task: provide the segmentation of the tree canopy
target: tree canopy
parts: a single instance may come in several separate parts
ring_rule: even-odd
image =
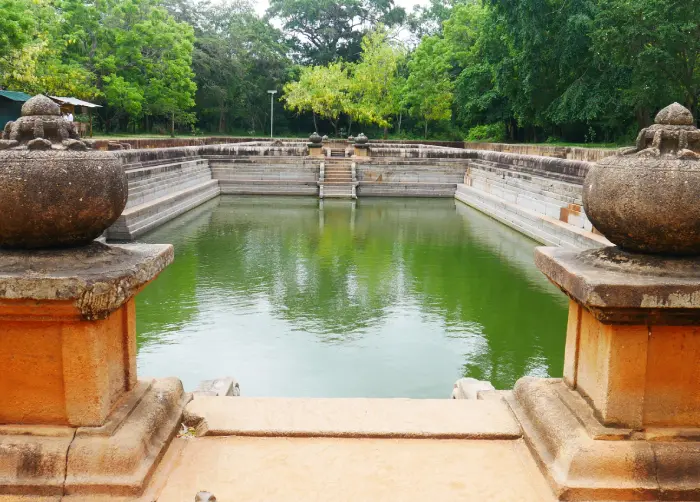
[[[11,90],[73,96],[102,104],[97,124],[107,132],[197,130],[203,132],[260,134],[270,126],[270,90],[284,91],[273,102],[277,131],[305,134],[316,128],[320,133],[350,133],[355,122],[372,134],[431,135],[448,139],[472,138],[523,141],[628,142],[662,107],[675,100],[685,104],[697,117],[700,97],[700,12],[692,2],[665,0],[427,0],[408,14],[392,0],[271,0],[264,17],[257,14],[253,0],[0,0],[0,86]]]
[[[360,45],[364,34],[378,24],[391,27],[403,23],[406,14],[404,9],[395,6],[393,0],[270,0],[270,6],[267,13],[268,17],[279,19],[282,23],[285,31],[289,34],[293,47],[301,63],[326,65],[340,58],[346,61],[354,61],[358,59],[361,49]]]

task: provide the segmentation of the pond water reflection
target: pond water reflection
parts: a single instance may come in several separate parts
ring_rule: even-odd
[[[460,203],[449,199],[361,199],[353,201],[278,197],[221,197],[188,213],[142,238],[143,242],[175,244],[176,261],[137,297],[138,363],[141,376],[179,376],[190,390],[201,380],[230,375],[240,380],[244,396],[388,397],[447,397],[460,376],[491,380],[497,388],[509,388],[522,375],[561,376],[562,370],[567,301],[533,265],[533,250],[537,243]]]

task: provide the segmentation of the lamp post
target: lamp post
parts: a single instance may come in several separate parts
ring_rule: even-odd
[[[271,100],[271,122],[270,137],[272,138],[273,137],[273,133],[274,113],[274,95],[278,92],[275,90],[270,90],[266,91],[270,94]]]

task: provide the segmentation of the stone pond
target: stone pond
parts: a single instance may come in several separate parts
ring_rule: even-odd
[[[447,398],[453,383],[463,375],[491,381],[497,388],[508,389],[523,375],[561,377],[567,310],[566,298],[537,271],[532,257],[536,242],[453,199],[366,198],[355,201],[297,197],[221,196],[137,239],[147,243],[169,242],[175,245],[176,261],[136,298],[139,373],[156,377],[177,375],[190,390],[201,381],[230,374],[240,380],[244,395],[300,397],[380,397]]]

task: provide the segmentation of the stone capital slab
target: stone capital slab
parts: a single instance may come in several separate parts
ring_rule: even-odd
[[[580,252],[557,248],[544,247],[536,249],[535,262],[539,269],[568,296],[593,314],[596,319],[606,324],[658,325],[691,325],[700,323],[700,259],[664,257],[627,253],[612,247]]]
[[[171,245],[132,244],[126,245],[108,245],[94,242],[87,246],[79,248],[23,251],[17,250],[0,250],[0,319],[7,315],[6,310],[16,313],[20,309],[30,315],[46,315],[46,310],[31,308],[39,303],[55,305],[59,307],[54,313],[57,317],[76,314],[84,320],[104,320],[124,305],[143,287],[152,280],[173,261],[174,251]]]

